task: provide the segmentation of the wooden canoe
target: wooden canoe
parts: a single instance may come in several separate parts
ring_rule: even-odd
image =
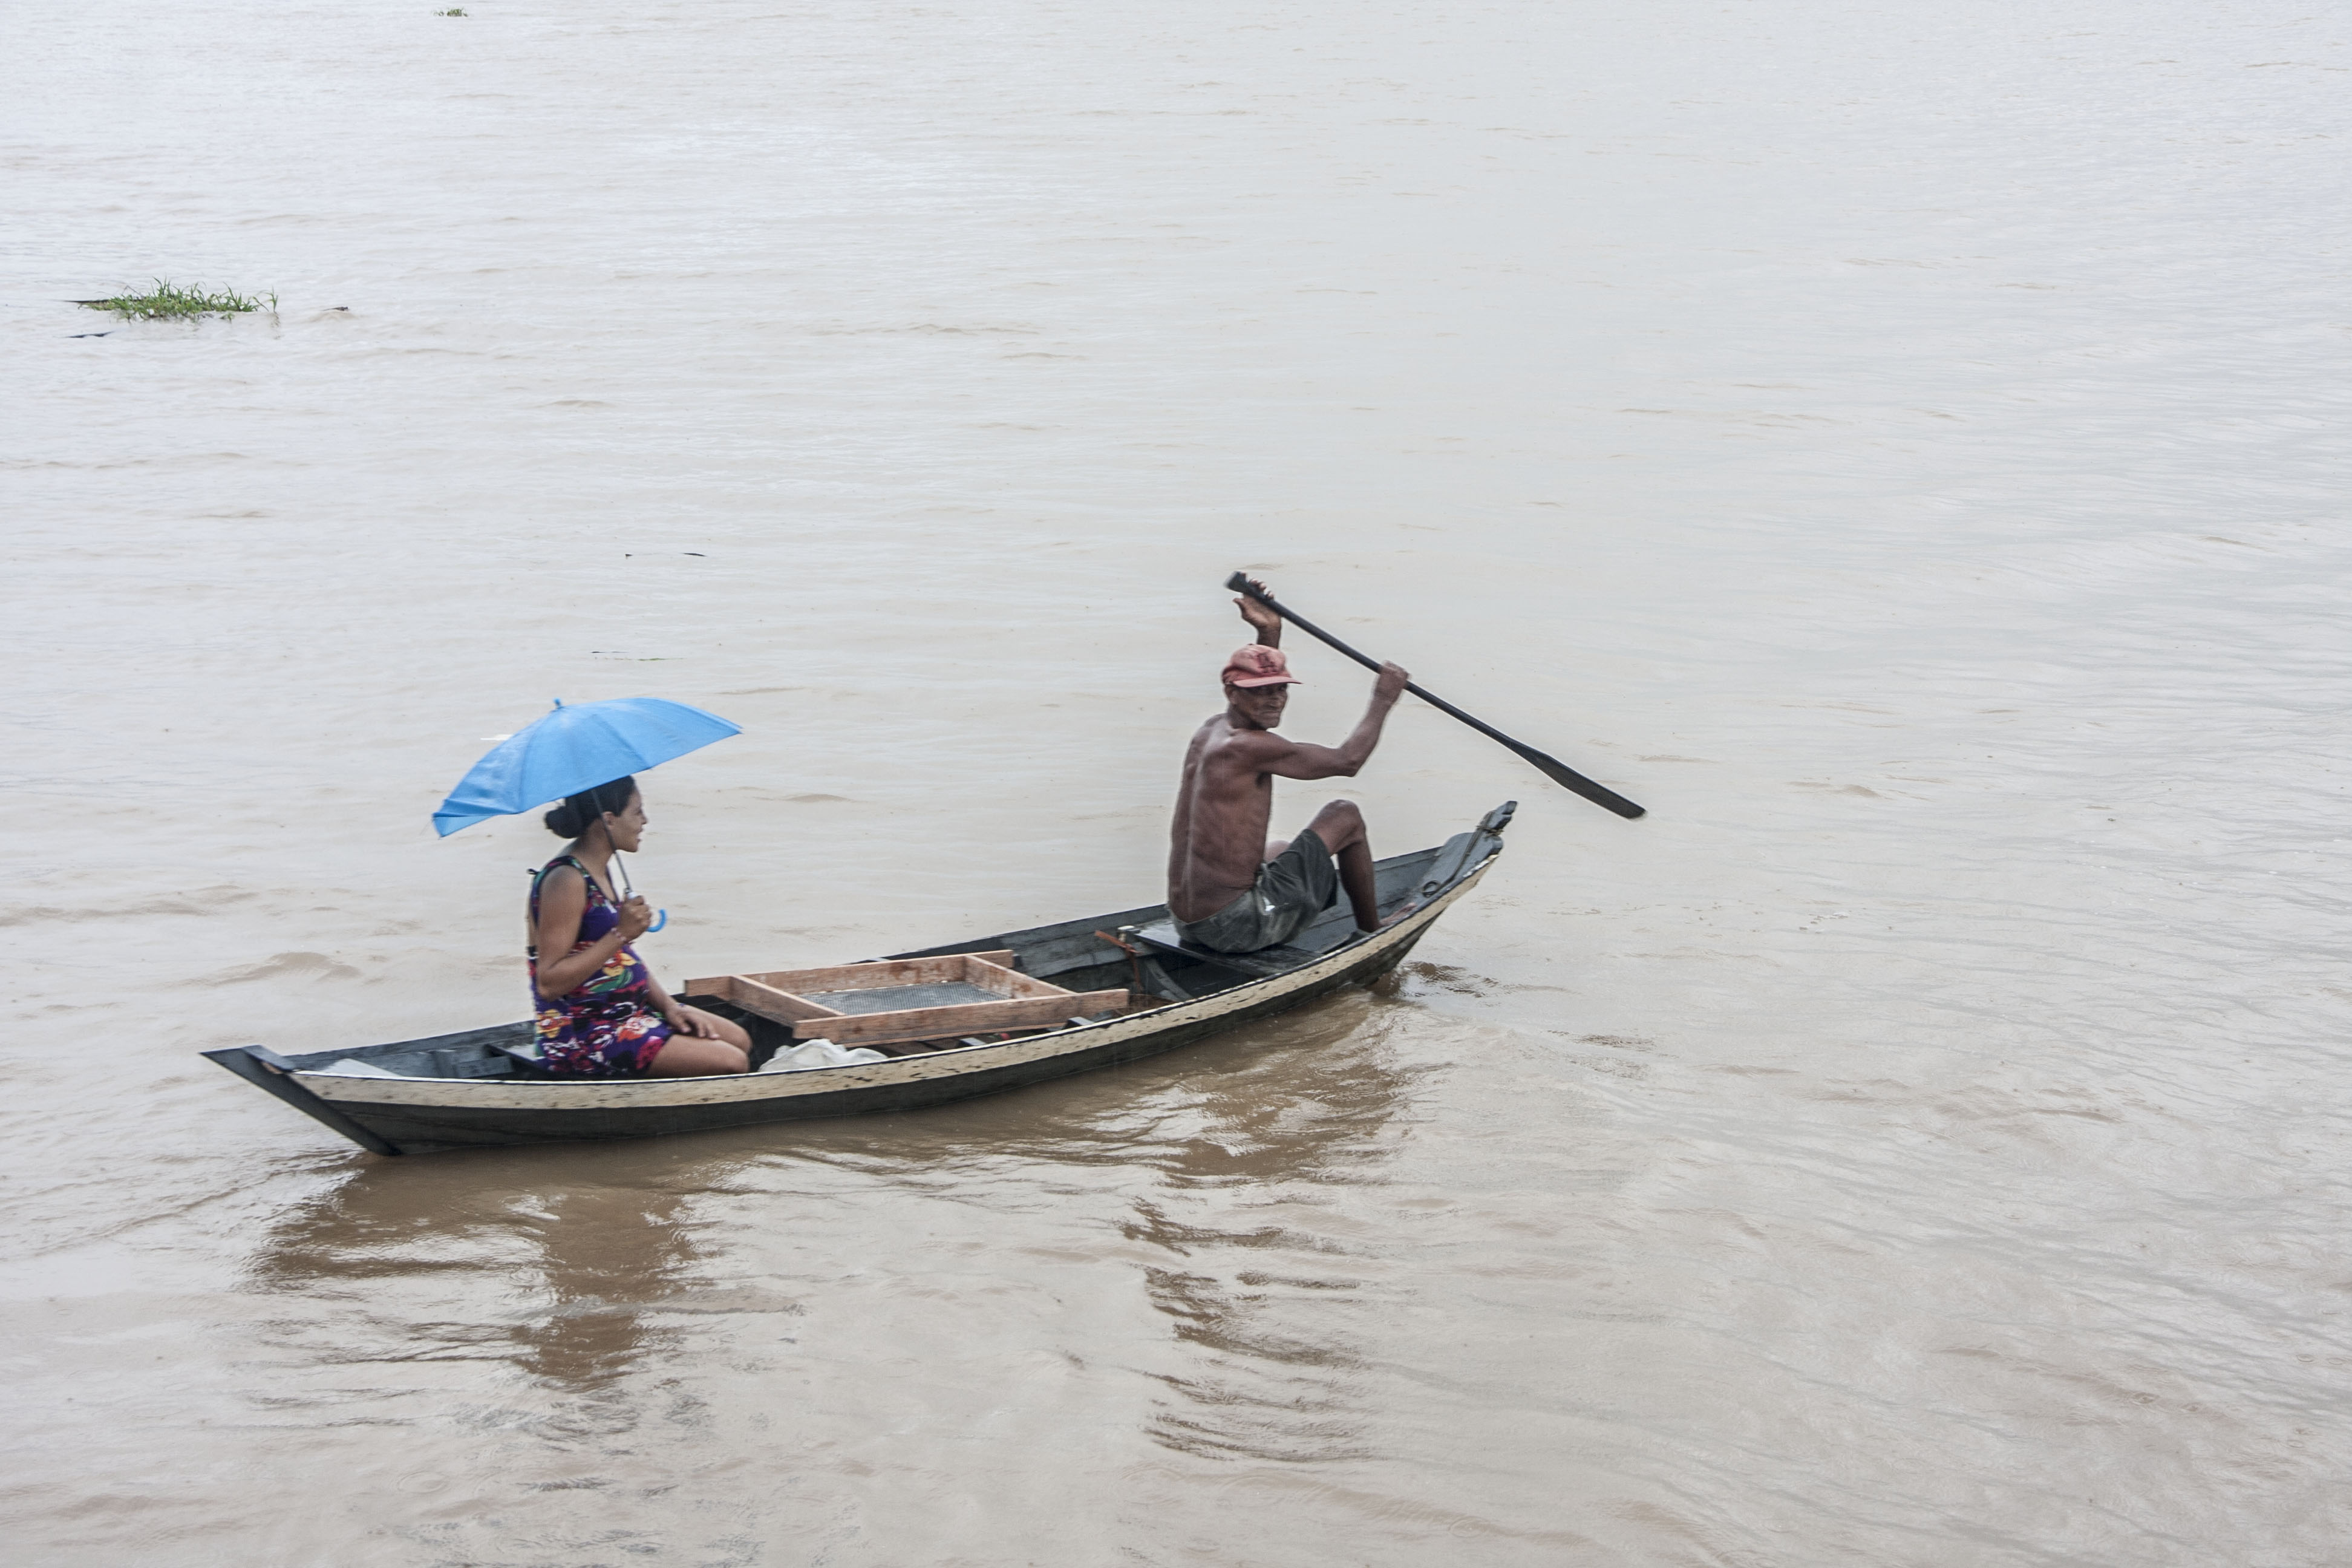
[[[1382,912],[1413,905],[1412,911],[1374,934],[1359,934],[1343,901],[1286,946],[1238,956],[1185,947],[1158,905],[936,946],[869,963],[971,956],[972,973],[1002,966],[1041,984],[1003,985],[1033,1004],[1026,1026],[955,1038],[895,1043],[890,1059],[797,1070],[704,1078],[589,1079],[551,1077],[536,1068],[529,1020],[404,1042],[288,1056],[256,1046],[205,1052],[208,1058],[371,1151],[387,1155],[473,1147],[628,1138],[926,1107],[1139,1059],[1294,1007],[1391,971],[1492,865],[1517,803],[1507,803],[1443,845],[1377,862]],[[754,1068],[798,1039],[826,1036],[839,1010],[792,1021],[740,1005],[729,996],[683,988],[688,1001],[742,1022],[754,1038]],[[1033,994],[1066,993],[1097,1012],[1037,1024]],[[396,1076],[353,1076],[331,1069],[353,1061]],[[994,1016],[983,1006],[936,1010],[961,1020]],[[855,973],[846,966],[799,975]]]

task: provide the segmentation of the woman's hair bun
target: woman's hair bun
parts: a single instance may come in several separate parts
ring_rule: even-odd
[[[632,775],[625,775],[569,796],[545,814],[543,820],[548,829],[558,837],[569,839],[580,837],[606,812],[624,812],[638,790]]]
[[[568,797],[545,814],[543,820],[548,829],[558,837],[568,839],[579,837],[586,829],[583,815],[575,799]]]

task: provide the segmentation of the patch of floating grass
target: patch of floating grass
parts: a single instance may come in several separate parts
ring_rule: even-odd
[[[434,15],[443,16],[464,17],[468,14],[461,8],[449,8],[449,9],[436,11]]]
[[[264,310],[276,313],[278,300],[274,291],[261,296],[246,296],[231,290],[206,291],[200,286],[184,288],[159,278],[150,291],[106,299],[77,301],[84,307],[113,312],[125,319],[148,320],[190,319],[211,315],[222,317]]]

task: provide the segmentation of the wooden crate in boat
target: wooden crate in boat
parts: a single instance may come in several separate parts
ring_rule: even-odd
[[[1074,1019],[1129,1006],[1131,994],[1124,989],[1077,993],[1011,969],[1013,952],[1003,951],[713,977],[688,981],[681,993],[718,997],[761,1016],[789,1025],[799,1038],[826,1037],[845,1046],[952,1037],[1063,1025]]]

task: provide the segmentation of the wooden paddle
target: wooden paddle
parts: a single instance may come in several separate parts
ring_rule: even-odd
[[[1522,743],[1411,682],[1406,690],[1517,753],[1556,783],[1628,820],[1644,816],[1644,808],[1542,752]],[[1310,623],[1267,595],[1255,589],[1244,573],[1235,572],[1224,586],[1261,603],[1285,619],[1342,655],[1376,672],[1381,664]]]

